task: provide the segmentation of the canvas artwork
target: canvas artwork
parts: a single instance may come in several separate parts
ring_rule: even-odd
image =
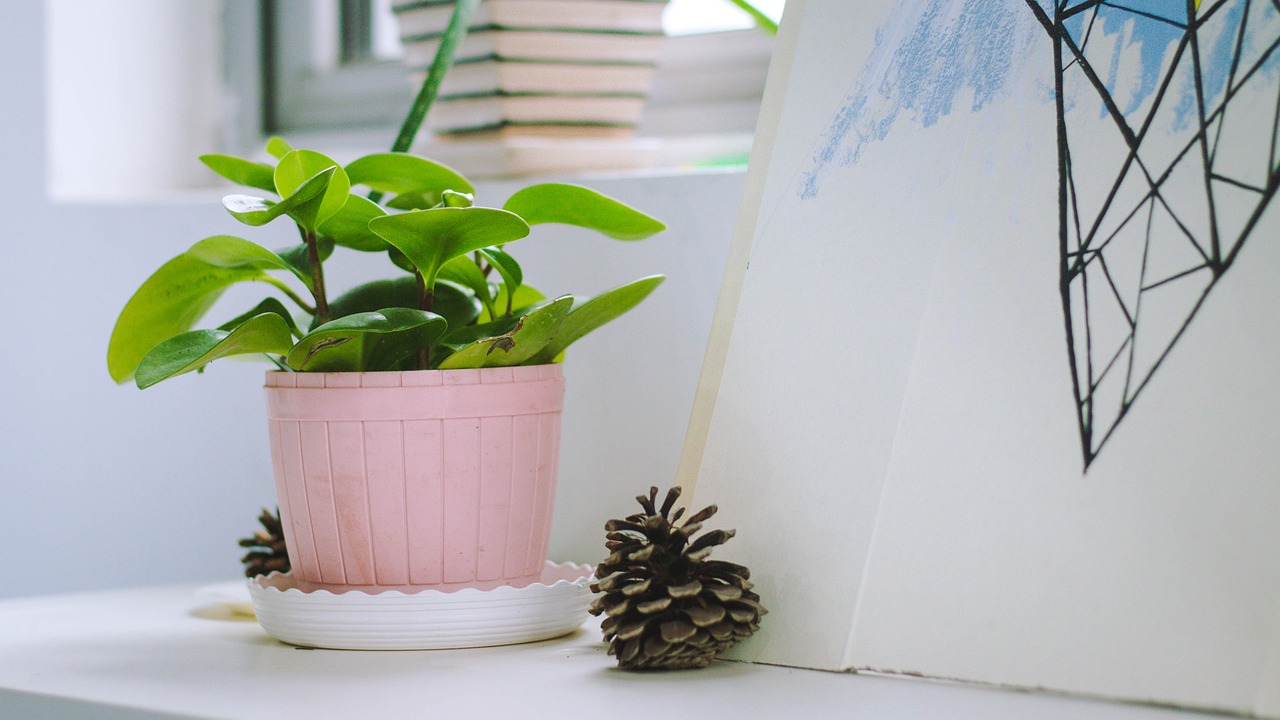
[[[782,664],[906,673],[1280,716],[1280,471],[1280,225],[1272,202],[1280,181],[1280,6],[1272,0],[945,0],[851,3],[834,0],[791,0],[779,42],[788,56],[766,99],[777,133],[757,146],[749,175],[760,200],[744,207],[736,242],[742,263],[730,265],[708,359],[690,430],[682,481],[697,486],[697,502],[719,498],[750,556],[773,614],[743,657]]]

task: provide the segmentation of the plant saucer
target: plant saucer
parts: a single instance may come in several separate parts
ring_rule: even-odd
[[[489,590],[468,588],[446,592],[429,588],[417,592],[385,591],[373,594],[355,590],[338,593],[321,590],[305,592],[295,587],[289,574],[274,573],[247,581],[258,621],[270,636],[287,643],[316,648],[378,650],[416,650],[494,646],[529,642],[561,636],[575,630],[589,617],[591,565],[548,562],[538,582],[519,588],[504,586]]]

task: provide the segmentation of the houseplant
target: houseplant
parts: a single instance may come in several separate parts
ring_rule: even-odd
[[[508,246],[541,224],[575,224],[621,240],[641,239],[664,229],[656,219],[585,187],[556,183],[534,184],[516,193],[500,208],[476,205],[472,183],[449,167],[405,153],[476,2],[461,0],[436,61],[393,152],[367,155],[345,165],[275,137],[266,145],[274,164],[216,154],[200,158],[210,169],[231,181],[277,197],[230,195],[222,203],[234,218],[249,226],[292,221],[303,243],[277,252],[237,236],[215,235],[199,241],[153,273],[124,306],[111,337],[107,364],[113,379],[145,388],[232,355],[264,356],[276,366],[266,380],[277,494],[294,574],[301,588],[400,590],[518,585],[536,580],[545,558],[563,382],[558,363],[570,344],[641,302],[663,279],[646,277],[586,300],[567,295],[549,298],[529,285]],[[394,275],[332,296],[325,285],[325,264],[338,250],[385,254]],[[212,329],[193,329],[229,286],[245,282],[269,283],[283,298],[270,297]]]

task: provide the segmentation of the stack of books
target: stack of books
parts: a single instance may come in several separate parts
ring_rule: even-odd
[[[652,86],[654,70],[664,44],[661,19],[667,0],[482,0],[426,120],[433,137],[428,152],[448,162],[447,154],[460,166],[477,164],[479,154],[488,157],[480,173],[519,174],[643,166],[652,152],[651,145],[634,137]],[[412,81],[419,86],[435,55],[454,8],[452,0],[398,0],[394,7],[407,66]]]

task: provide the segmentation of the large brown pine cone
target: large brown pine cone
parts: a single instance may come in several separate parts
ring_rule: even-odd
[[[606,547],[612,553],[597,566],[593,592],[599,593],[589,611],[594,615],[607,615],[601,624],[610,655],[616,656],[622,669],[680,669],[706,666],[718,654],[754,632],[766,611],[749,581],[749,570],[741,565],[707,559],[713,548],[733,537],[735,531],[713,530],[691,540],[718,508],[713,504],[676,526],[684,511],[670,512],[682,490],[672,487],[660,508],[655,506],[657,487],[637,498],[645,512],[606,523]]]

